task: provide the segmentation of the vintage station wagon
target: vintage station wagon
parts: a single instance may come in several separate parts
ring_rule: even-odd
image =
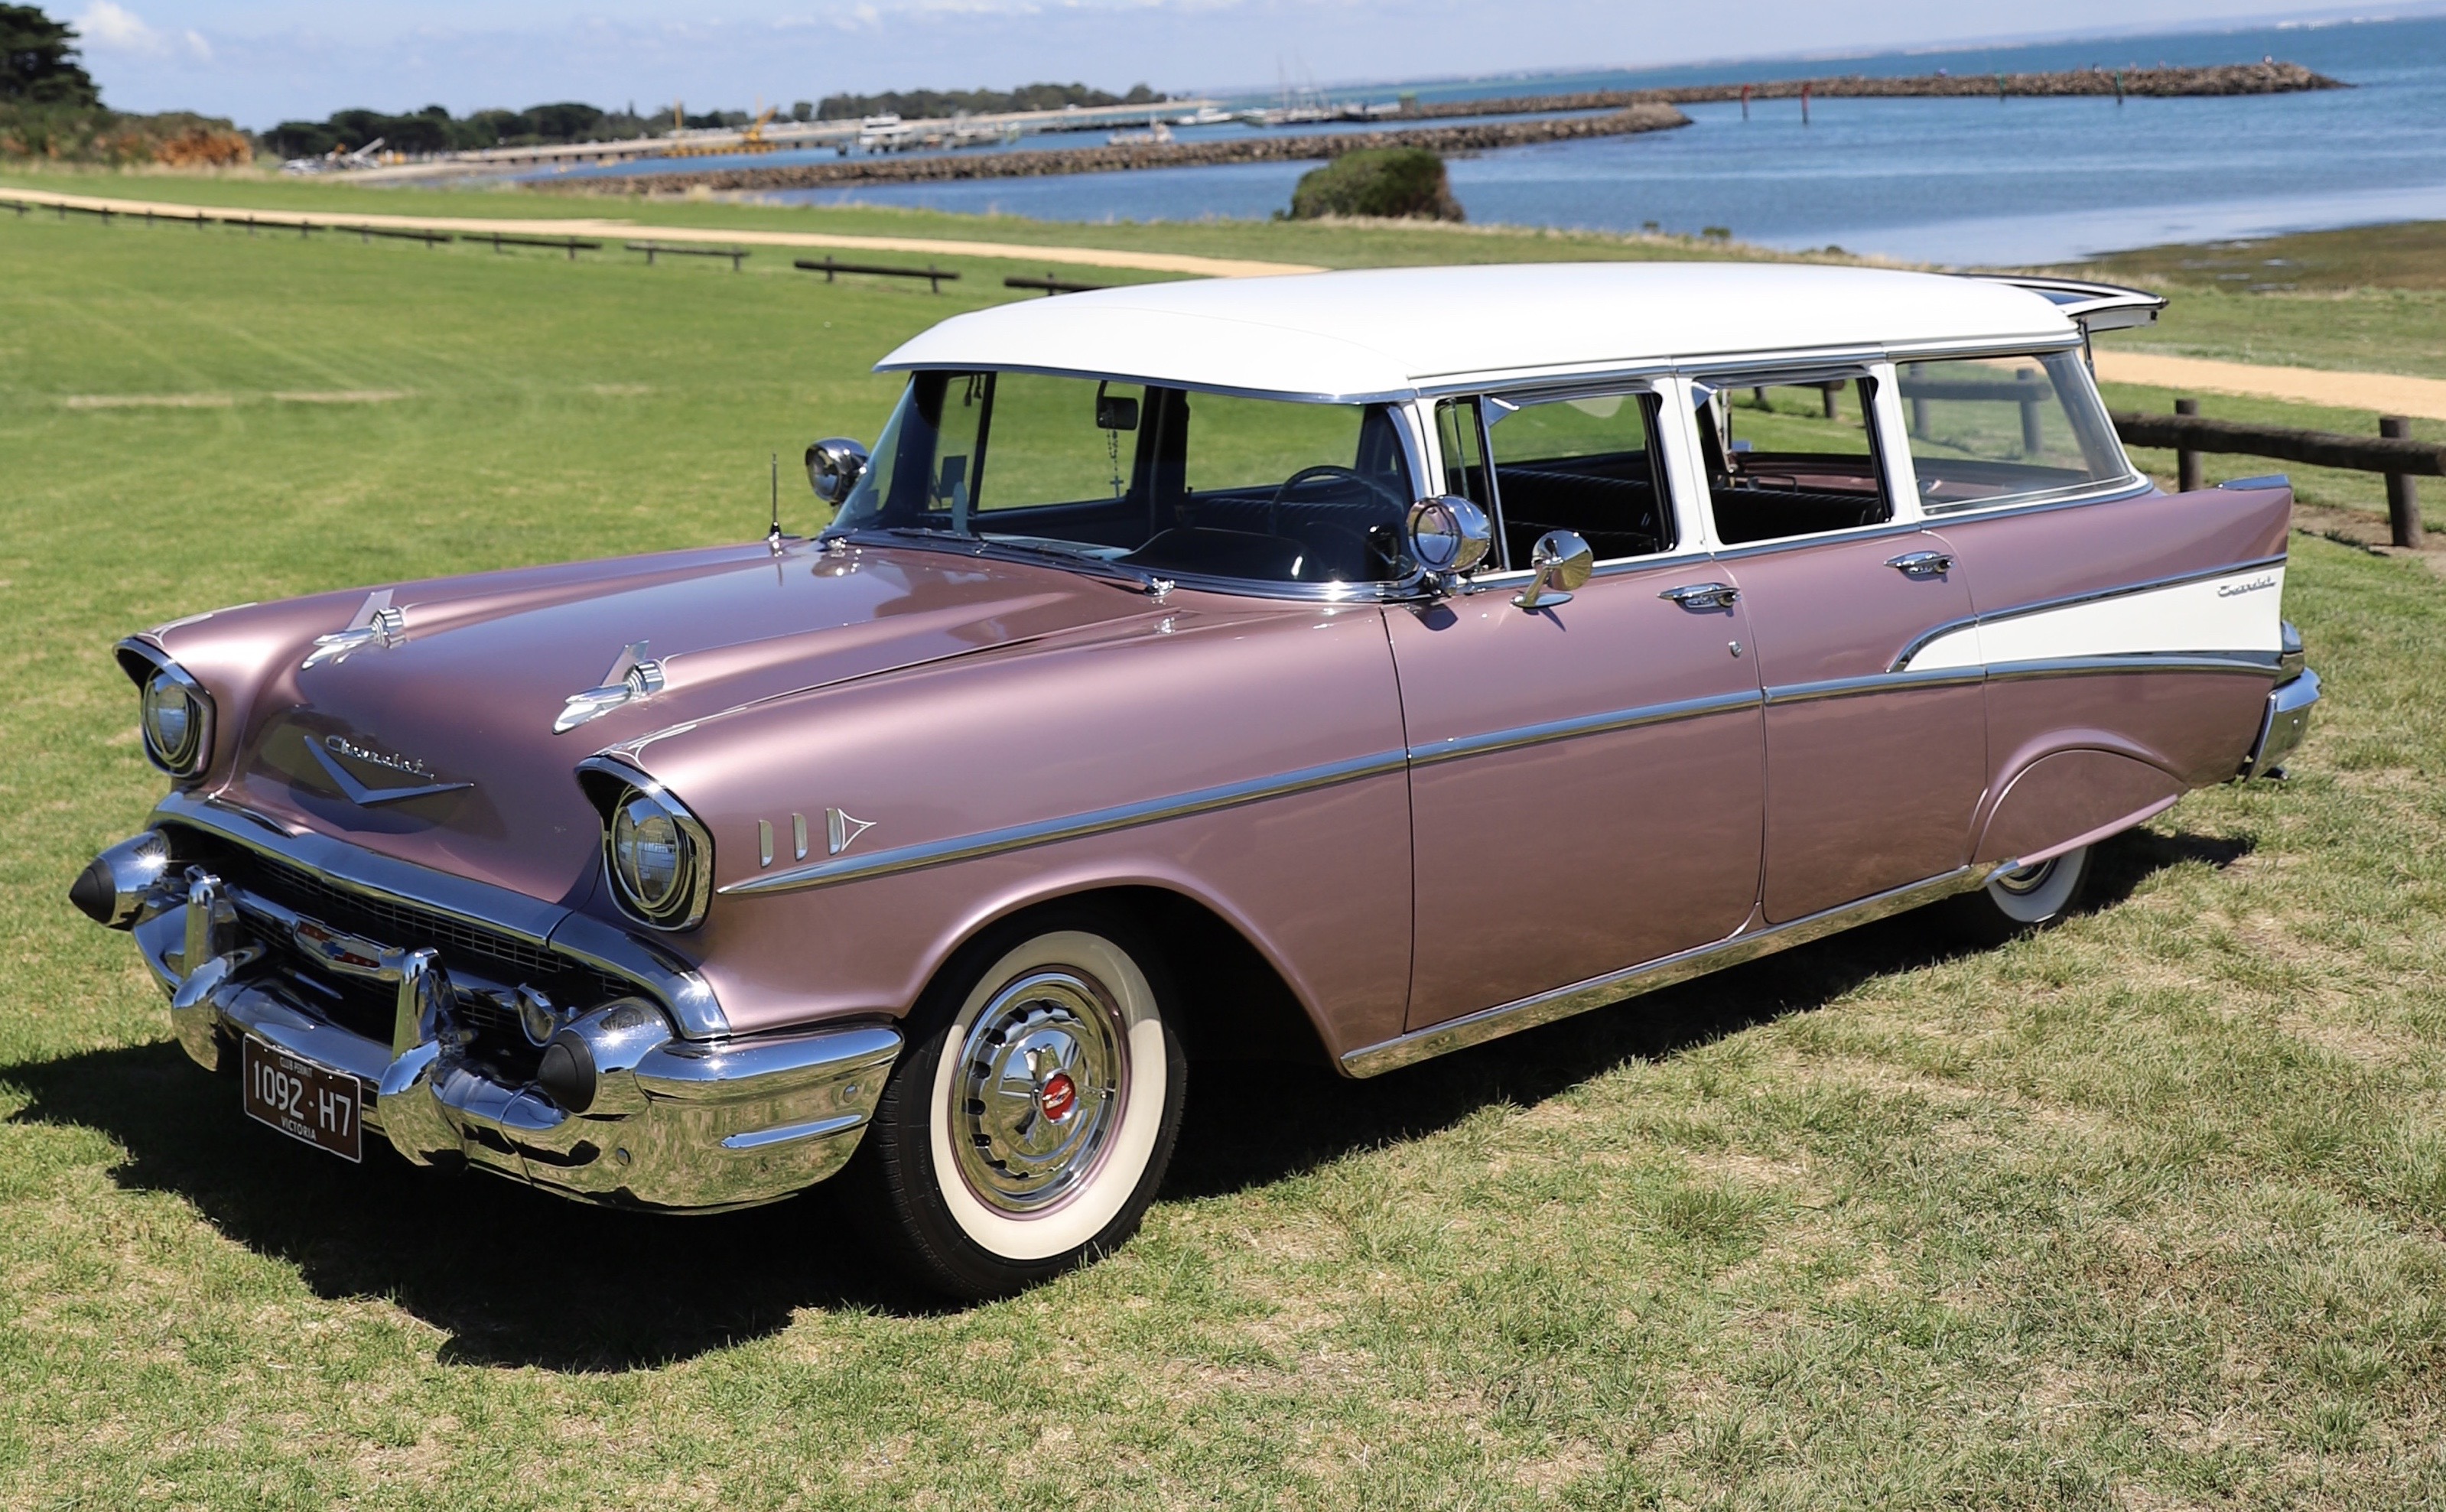
[[[1590,265],[1413,270],[1147,286],[1008,305],[947,320],[886,357],[907,389],[875,447],[818,442],[807,465],[833,516],[818,536],[355,590],[178,619],[119,647],[170,796],[75,884],[78,906],[136,936],[191,1056],[235,1076],[246,1113],[351,1160],[376,1136],[414,1163],[476,1165],[581,1200],[679,1212],[763,1203],[841,1173],[875,1238],[949,1293],[1000,1295],[1125,1239],[1159,1183],[1199,1062],[1302,1053],[1365,1077],[1938,899],[1990,933],[2054,922],[2074,903],[2095,845],[2204,784],[2269,774],[2300,738],[2320,687],[2280,611],[2291,492],[2280,477],[2169,497],[2126,460],[2085,366],[2086,329],[2152,320],[2161,300],[2108,286],[1814,267]]]

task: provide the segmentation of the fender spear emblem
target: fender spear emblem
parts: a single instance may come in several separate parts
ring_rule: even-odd
[[[872,826],[874,822],[859,820],[848,815],[840,808],[831,807],[826,809],[828,854],[837,856]]]

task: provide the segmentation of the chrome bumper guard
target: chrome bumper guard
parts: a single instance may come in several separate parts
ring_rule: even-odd
[[[457,1015],[460,992],[433,950],[391,948],[346,935],[199,870],[121,866],[140,882],[125,915],[147,966],[169,993],[172,1028],[183,1049],[207,1070],[228,1067],[241,1034],[360,1083],[363,1122],[416,1164],[468,1163],[590,1202],[675,1211],[715,1211],[777,1200],[835,1174],[855,1151],[903,1041],[889,1026],[860,1025],[785,1035],[694,1040],[677,1037],[662,1009],[641,997],[621,998],[580,1016],[561,1030],[592,1047],[592,1097],[573,1112],[535,1082],[511,1086],[467,1049],[472,1037]],[[388,985],[397,1000],[390,1044],[345,1029],[317,1011],[292,968],[248,936],[290,943],[332,974]],[[152,857],[160,847],[156,831],[103,854]]]
[[[2304,667],[2294,677],[2277,686],[2269,693],[2259,734],[2238,775],[2244,781],[2281,775],[2283,762],[2298,747],[2305,734],[2311,715],[2322,694],[2321,680],[2316,672]]]

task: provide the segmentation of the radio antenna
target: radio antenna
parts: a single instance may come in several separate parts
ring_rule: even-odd
[[[771,521],[766,541],[769,550],[776,556],[781,554],[784,539],[779,516],[778,454],[774,452],[771,456]]]

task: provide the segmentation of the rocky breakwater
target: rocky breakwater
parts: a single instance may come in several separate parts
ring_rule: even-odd
[[[1606,113],[1464,124],[1285,136],[1253,136],[1188,142],[1142,142],[1004,152],[952,152],[930,156],[859,156],[812,163],[738,166],[560,180],[534,186],[562,191],[681,192],[699,186],[717,191],[763,191],[866,183],[932,181],[1036,177],[1252,162],[1330,160],[1358,150],[1414,146],[1447,156],[1536,143],[1636,134],[1687,125],[1690,119],[1665,103],[1644,98]]]
[[[2351,87],[2297,64],[2269,61],[2211,66],[2073,70],[2047,72],[1942,74],[1892,77],[1853,75],[1680,86],[1658,90],[1618,90],[1434,102],[1418,106],[1402,119],[1495,116],[1619,107],[1646,101],[1680,104],[1753,100],[1797,99],[1805,89],[1816,98],[2019,97],[2210,97],[2280,94]]]

